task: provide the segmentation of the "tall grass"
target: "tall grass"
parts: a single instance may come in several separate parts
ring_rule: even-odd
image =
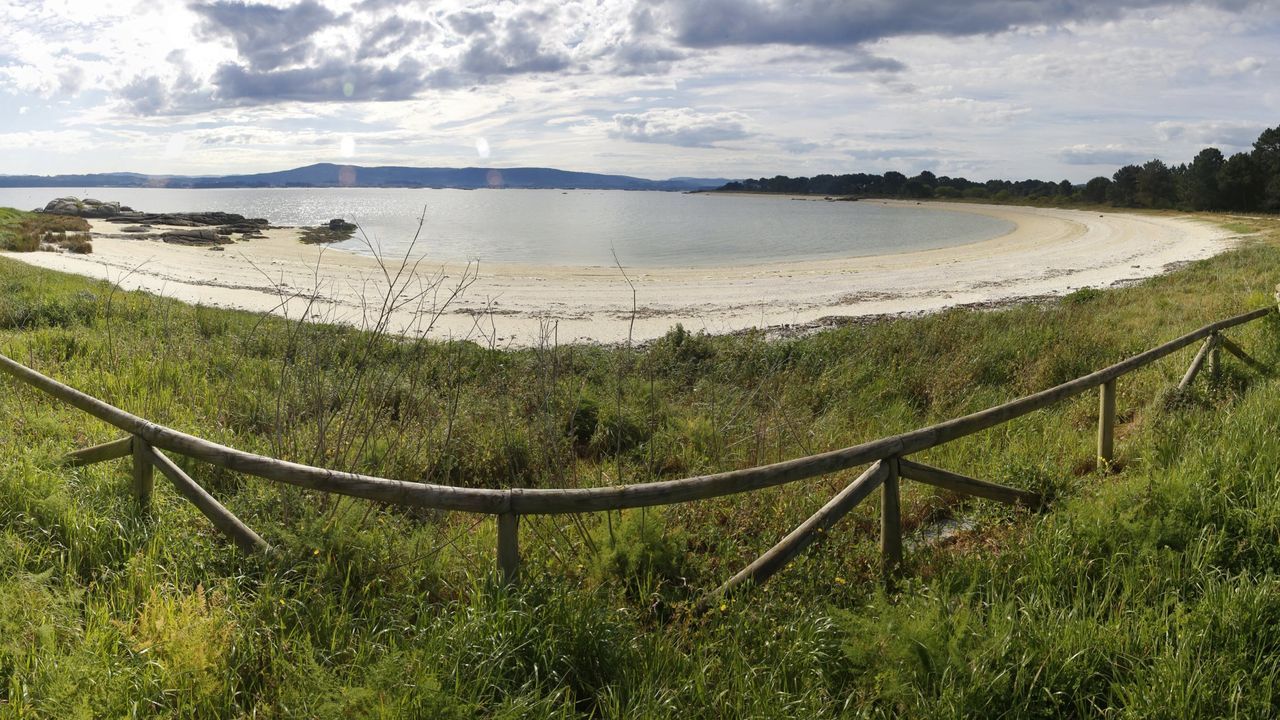
[[[113,438],[111,429],[19,385],[6,384],[0,406],[0,716],[329,717],[671,717],[1002,716],[1271,714],[1280,622],[1277,602],[1280,452],[1272,421],[1280,387],[1227,359],[1221,379],[1172,395],[1189,351],[1121,380],[1117,476],[1094,472],[1095,397],[1083,397],[924,454],[924,462],[1059,497],[1051,512],[1034,516],[911,484],[904,487],[904,527],[911,536],[945,518],[963,518],[969,528],[948,541],[911,543],[902,586],[890,596],[878,589],[874,501],[857,510],[767,586],[696,617],[690,603],[774,543],[852,477],[849,473],[761,492],[642,513],[528,518],[521,524],[526,578],[519,590],[501,591],[491,583],[495,529],[485,518],[404,509],[325,496],[184,462],[185,469],[284,553],[279,560],[242,557],[175,493],[161,489],[150,515],[134,507],[120,463],[69,471],[56,462],[68,450]],[[196,307],[0,260],[0,352],[149,419],[244,449],[395,478],[492,486],[554,487],[632,482],[743,467],[847,445],[968,412],[1078,376],[1206,323],[1266,303],[1280,273],[1274,230],[1250,245],[1139,285],[988,312],[963,311],[835,329],[804,338],[708,337],[677,330],[642,348],[556,345],[508,352],[473,343],[403,339],[387,328],[356,329]],[[1280,361],[1280,329],[1271,320],[1230,334],[1265,363]]]

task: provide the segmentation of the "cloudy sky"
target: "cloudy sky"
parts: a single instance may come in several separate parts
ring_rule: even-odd
[[[546,166],[660,178],[683,175],[731,177],[925,169],[975,179],[1031,177],[1080,181],[1153,156],[1180,163],[1208,144],[1232,153],[1247,148],[1262,128],[1280,125],[1280,0],[575,0],[510,2],[495,0],[248,0],[3,0],[0,4],[0,174],[120,171],[192,174],[267,171],[322,161],[427,166]]]

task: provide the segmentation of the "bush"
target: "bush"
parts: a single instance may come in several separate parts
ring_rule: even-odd
[[[681,584],[686,574],[684,564],[686,555],[687,539],[683,532],[669,526],[662,511],[651,508],[626,512],[614,527],[611,539],[606,537],[601,544],[602,549],[597,562],[597,572],[604,579],[614,579],[622,582],[630,591],[642,592],[658,585]]]

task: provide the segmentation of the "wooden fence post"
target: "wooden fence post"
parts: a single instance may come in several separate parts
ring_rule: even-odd
[[[1116,411],[1116,380],[1112,379],[1103,383],[1100,390],[1099,421],[1097,443],[1097,455],[1098,469],[1102,471],[1109,471],[1114,459],[1114,426]]]
[[[887,458],[888,473],[881,486],[881,546],[884,578],[886,583],[890,583],[902,560],[902,548],[900,502],[899,461],[897,457]]]
[[[497,528],[498,532],[497,547],[497,563],[501,582],[505,585],[514,585],[518,580],[520,560],[518,535],[519,521],[519,514],[508,512],[497,515]]]
[[[1214,382],[1218,381],[1220,377],[1220,343],[1218,334],[1214,333],[1211,337],[1213,341],[1208,361],[1210,379]]]
[[[135,435],[132,439],[132,456],[133,460],[132,479],[132,487],[133,493],[141,508],[146,511],[150,508],[154,485],[153,468],[150,454],[151,448],[149,444],[140,437]]]

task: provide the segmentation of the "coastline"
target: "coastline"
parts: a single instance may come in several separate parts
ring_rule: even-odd
[[[399,272],[400,258],[385,258],[386,268],[376,258],[300,243],[297,229],[268,230],[265,239],[230,244],[221,251],[100,235],[117,231],[104,221],[92,221],[94,254],[83,256],[49,253],[0,253],[32,265],[109,280],[128,290],[145,290],[188,302],[364,326],[375,323],[392,284],[396,294],[389,331],[470,340],[499,347],[530,346],[554,335],[559,343],[640,341],[661,336],[678,322],[689,330],[721,334],[748,329],[814,325],[830,319],[921,313],[962,305],[1000,303],[1025,298],[1062,295],[1082,287],[1105,287],[1158,275],[1177,264],[1209,257],[1231,247],[1235,235],[1194,218],[960,203],[864,200],[885,205],[977,213],[1012,222],[1013,231],[992,239],[939,249],[872,256],[712,268],[636,268],[577,267],[495,264],[477,267],[412,258],[410,272]]]

